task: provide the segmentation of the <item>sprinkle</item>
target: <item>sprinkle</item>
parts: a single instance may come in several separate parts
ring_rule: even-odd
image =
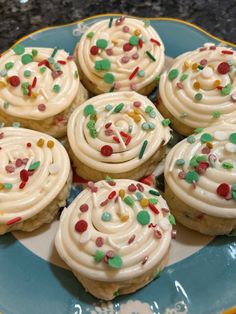
[[[38,106],[38,110],[42,112],[46,110],[46,106],[43,104],[39,104]]]
[[[52,148],[54,147],[54,142],[51,140],[50,139],[47,143],[47,147],[51,149]]]
[[[15,223],[19,222],[23,219],[20,217],[16,217],[12,219],[8,221],[7,221],[6,225],[11,225]]]
[[[57,84],[53,86],[53,90],[55,93],[59,93],[61,89],[60,85]]]
[[[217,68],[218,73],[223,74],[225,74],[229,72],[230,70],[230,66],[227,62],[223,62],[219,64]]]
[[[58,50],[58,49],[59,48],[55,47],[51,55],[51,58],[54,58]]]
[[[110,70],[111,64],[109,60],[107,59],[101,59],[103,60],[95,61],[95,69],[99,71],[101,70],[105,70],[106,71]]]
[[[111,200],[116,196],[116,191],[112,191],[108,196],[108,199]]]
[[[137,220],[141,225],[145,225],[149,224],[151,219],[150,214],[145,210],[140,211],[137,215]]]
[[[134,241],[136,236],[133,234],[128,241],[128,244],[134,243],[132,242]]]
[[[24,73],[24,77],[26,77],[26,78],[31,76],[31,71],[29,70],[25,70]]]
[[[169,221],[172,225],[176,225],[175,217],[171,214],[168,216]]]
[[[124,201],[128,206],[132,207],[134,204],[134,199],[132,197],[128,195],[128,197],[127,195],[124,199]]]
[[[111,73],[106,73],[103,77],[103,79],[106,83],[111,84],[114,82],[115,78],[113,74]]]
[[[13,185],[10,183],[4,183],[4,188],[8,190],[11,189],[12,189]]]
[[[205,133],[201,135],[200,139],[202,143],[204,143],[211,142],[213,139],[212,135],[208,133]]]
[[[222,96],[226,96],[230,94],[232,87],[232,85],[230,84],[226,84],[228,85],[224,86],[224,88],[220,90],[220,92]]]
[[[21,62],[25,65],[33,61],[33,59],[32,55],[28,54],[24,54],[21,58]]]
[[[113,51],[112,48],[108,48],[106,49],[106,53],[108,56],[112,56],[113,55]]]
[[[94,35],[94,32],[91,32],[87,33],[86,37],[91,39]]]
[[[139,153],[139,159],[142,159],[143,156],[145,151],[148,144],[148,142],[149,141],[145,140],[142,145],[141,149]]]
[[[148,51],[145,52],[146,54],[151,60],[156,61],[156,58]]]
[[[38,50],[34,49],[32,49],[31,54],[32,52],[32,57],[35,58],[38,54]]]
[[[179,82],[177,82],[176,87],[179,89],[183,89],[184,87],[183,83]]]
[[[125,142],[126,147],[128,144],[129,146],[130,141],[131,143],[132,137],[130,136],[128,136]]]
[[[138,65],[131,74],[130,73],[129,80],[133,80],[131,79],[136,75],[139,70],[139,69]]]
[[[96,42],[96,46],[102,49],[106,49],[108,45],[108,41],[104,39],[98,39]]]
[[[234,168],[233,164],[228,162],[223,162],[222,165],[223,168],[226,169],[230,169]]]
[[[149,124],[147,122],[143,122],[145,123],[142,123],[142,129],[147,130],[149,129]]]
[[[162,235],[160,231],[158,230],[154,230],[154,234],[155,238],[160,239],[162,238]]]
[[[104,244],[104,239],[101,237],[97,237],[95,241],[96,246],[98,247],[102,247]]]
[[[139,183],[137,183],[137,187],[140,192],[144,192],[144,187]]]
[[[91,104],[88,105],[84,108],[83,112],[86,117],[90,115],[96,115],[96,111],[93,105]]]
[[[157,204],[158,202],[159,201],[155,198],[150,198],[148,199],[149,203],[153,204]]]
[[[149,190],[149,192],[151,195],[160,196],[160,193],[158,191],[154,190]]]
[[[145,208],[146,207],[150,204],[149,203],[148,199],[144,198],[143,197],[140,201],[140,203],[141,207]]]
[[[161,122],[164,127],[168,126],[171,122],[170,119],[163,119],[165,120],[161,120],[163,121]]]
[[[36,88],[35,87],[37,83],[37,77],[34,77],[32,84],[32,88]]]
[[[88,227],[88,223],[84,220],[79,220],[75,225],[75,229],[78,233],[82,233],[86,231]]]
[[[222,50],[221,53],[230,55],[234,53],[233,51],[229,50]]]
[[[8,70],[4,69],[0,71],[0,76],[5,77],[7,75],[7,71]]]
[[[227,183],[224,183],[220,184],[217,188],[216,193],[221,197],[225,197],[223,198],[227,197],[230,191],[230,187]]]
[[[142,262],[142,265],[146,264],[147,260],[148,260],[148,256],[145,256]]]
[[[202,99],[203,95],[200,93],[196,93],[194,97],[196,101],[200,101]]]
[[[138,44],[139,48],[142,48],[143,44],[143,42],[144,42],[142,38],[139,38],[139,40]]]
[[[29,170],[36,170],[40,165],[40,161],[38,161],[33,163],[32,163],[29,168]]]
[[[150,205],[148,205],[152,212],[156,214],[159,214],[159,211],[154,204],[150,203],[148,204]]]
[[[103,207],[107,205],[109,201],[108,199],[105,200],[100,203],[100,206]]]
[[[130,184],[128,187],[128,191],[132,193],[136,191],[137,189],[135,185],[134,184]]]
[[[198,134],[202,132],[203,130],[203,128],[196,128],[194,131],[195,134]]]
[[[13,50],[15,53],[15,54],[20,55],[24,53],[25,51],[25,49],[23,45],[18,45],[14,47]]]
[[[188,78],[188,74],[182,74],[180,78],[180,80],[181,82],[187,79]]]
[[[196,71],[198,67],[198,64],[197,63],[193,63],[192,66],[192,70]]]
[[[125,195],[125,190],[124,189],[120,189],[119,192],[119,196],[123,199]]]
[[[144,77],[145,75],[145,74],[144,70],[139,70],[137,74],[139,75],[137,76]]]
[[[123,263],[123,262],[120,256],[119,255],[115,255],[113,258],[109,258],[108,263],[110,267],[117,269],[121,268],[121,267]]]
[[[123,26],[122,30],[124,31],[122,32],[128,33],[129,31],[129,27],[125,25],[126,26]]]
[[[96,46],[92,46],[90,49],[90,53],[93,55],[97,55],[99,51],[99,48]]]
[[[229,141],[234,144],[236,144],[236,133],[232,133],[229,137]]]
[[[10,70],[14,65],[14,63],[13,62],[9,62],[5,64],[5,68],[6,70]]]
[[[139,37],[138,37],[134,35],[135,36],[131,36],[129,42],[131,45],[136,46],[138,45],[139,41]]]
[[[39,69],[40,73],[44,73],[46,71],[46,67],[42,67]]]
[[[20,85],[20,78],[17,76],[10,76],[12,77],[8,77],[10,78],[8,79],[11,86],[16,87]]]
[[[108,212],[104,212],[101,217],[102,220],[106,222],[111,221],[112,215]]]
[[[100,151],[103,156],[108,157],[112,155],[113,153],[113,149],[112,147],[108,145],[105,145],[101,147],[101,151]]]
[[[198,181],[199,179],[199,174],[198,176],[197,172],[193,171],[188,171],[190,172],[187,172],[185,177],[185,181],[191,184]]]
[[[124,107],[124,103],[122,103],[118,104],[114,109],[114,112],[117,113],[121,112],[121,111]]]
[[[105,253],[104,252],[100,250],[96,250],[94,258],[95,262],[97,262],[97,263],[102,261],[105,256]]]
[[[150,20],[145,19],[143,22],[144,22],[144,26],[147,27],[151,26],[150,25]]]
[[[149,40],[159,46],[161,46],[161,43],[155,39],[152,38]]]
[[[175,163],[177,165],[175,166],[180,166],[180,167],[184,165],[185,164],[185,160],[183,159],[177,159]]]
[[[123,46],[123,51],[127,52],[133,49],[133,45],[132,45],[129,43],[125,43]]]
[[[213,113],[212,111],[212,117],[216,119],[220,118],[221,114],[222,113],[218,111],[214,111]]]
[[[179,74],[179,70],[177,69],[172,69],[168,74],[168,79],[172,81],[176,78],[177,78],[177,77]]]
[[[134,34],[134,35],[138,36],[141,35],[141,30],[139,29],[135,29]]]
[[[193,85],[193,88],[197,90],[199,90],[201,88],[201,84],[197,81],[195,81]]]
[[[43,141],[45,140],[41,138],[41,140],[40,138],[37,142],[37,146],[39,147],[42,147],[43,146],[45,141]]]

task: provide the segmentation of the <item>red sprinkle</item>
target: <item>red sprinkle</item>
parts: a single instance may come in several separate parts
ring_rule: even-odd
[[[130,142],[132,138],[131,136],[128,136],[126,141],[125,143],[126,147]]]
[[[143,46],[143,42],[141,38],[140,38],[138,42],[139,49],[140,48],[144,47]]]
[[[17,167],[21,167],[23,164],[23,163],[22,159],[18,158],[15,163],[16,168]]]
[[[152,38],[151,37],[150,41],[158,45],[159,46],[161,46],[161,43],[158,41]]]
[[[11,225],[18,222],[22,220],[22,218],[20,217],[16,217],[10,220],[5,224],[10,225]]]
[[[16,87],[20,85],[20,78],[17,76],[10,76],[12,77],[8,77],[10,78],[8,79],[11,86]]]
[[[223,74],[225,74],[229,72],[230,70],[230,66],[227,62],[223,62],[219,64],[217,68],[218,73]]]
[[[40,61],[38,64],[38,66],[40,66],[44,65],[49,68],[50,68],[50,66],[48,60],[45,59],[45,60]]]
[[[112,122],[108,122],[110,123],[105,124],[105,128],[108,129],[112,124]]]
[[[161,209],[163,214],[164,215],[165,215],[169,213],[169,209],[167,208],[163,208]]]
[[[136,191],[137,189],[135,185],[134,184],[130,184],[128,187],[128,191],[132,193]]]
[[[27,182],[29,178],[28,171],[25,169],[24,169],[20,171],[20,178],[23,182]]]
[[[180,171],[178,174],[178,178],[181,179],[185,179],[186,175],[187,174],[183,171]]]
[[[225,197],[223,198],[227,197],[230,191],[230,187],[227,183],[223,183],[219,185],[216,191],[217,193],[220,197]]]
[[[32,88],[32,86],[30,84],[28,87],[28,96],[31,96]]]
[[[99,204],[101,205],[99,206],[103,207],[107,205],[108,203],[108,199],[105,200]]]
[[[109,250],[106,252],[106,256],[109,258],[113,258],[115,256],[115,252],[111,250]]]
[[[129,135],[126,133],[122,131],[120,133],[121,136],[127,138]]]
[[[149,205],[149,207],[152,211],[153,212],[156,214],[159,214],[159,211],[154,204],[150,203],[149,203],[148,207]]]
[[[112,191],[108,196],[108,199],[111,200],[115,197],[116,193],[116,191]]]
[[[205,47],[203,47],[198,50],[200,51],[206,51],[208,49]]]
[[[28,149],[29,148],[33,145],[29,142],[27,144]]]
[[[132,79],[137,73],[139,69],[139,66],[137,66],[131,74],[130,73],[129,80],[133,80]]]
[[[133,45],[132,45],[129,43],[125,43],[123,46],[123,50],[127,52],[128,51],[132,50],[133,49]]]
[[[38,110],[42,112],[46,110],[46,105],[44,104],[39,104],[38,106]]]
[[[81,212],[87,212],[89,207],[87,207],[89,206],[85,203],[81,205],[79,209],[80,209]]]
[[[36,86],[37,82],[37,77],[34,77],[32,84],[32,88],[34,88]]]
[[[142,262],[142,265],[146,264],[147,260],[148,260],[148,256],[145,256]]]
[[[232,55],[234,52],[230,50],[224,50],[220,52],[224,54]]]
[[[66,63],[66,61],[60,60],[57,61],[57,62],[62,65],[65,65]]]
[[[120,141],[118,137],[117,136],[113,136],[113,139],[116,143],[120,143]]]
[[[140,192],[144,192],[144,187],[139,183],[137,183],[137,187]]]
[[[148,226],[150,228],[154,228],[158,225],[156,224],[150,223]]]
[[[11,173],[12,173],[16,170],[15,169],[13,165],[7,165],[5,168],[6,172]]]
[[[24,181],[20,183],[19,188],[19,189],[23,189],[25,187],[26,183],[26,181],[25,183]]]
[[[97,55],[97,54],[99,50],[100,49],[96,46],[92,46],[90,49],[90,53],[93,55]]]
[[[108,48],[105,50],[107,55],[109,56],[113,55],[113,51],[112,48]]]
[[[78,233],[82,233],[86,231],[88,227],[88,223],[84,220],[79,220],[75,225],[75,229]]]
[[[128,244],[130,244],[134,241],[136,236],[133,234],[128,241]]]
[[[207,162],[200,162],[196,168],[196,171],[201,175],[203,175],[206,171],[209,166],[209,163]]]
[[[59,76],[63,74],[63,72],[61,71],[52,71],[51,74],[54,80],[55,79],[59,77]]]
[[[113,148],[112,147],[108,145],[105,145],[101,147],[101,154],[106,157],[107,157],[111,156],[113,152]]]
[[[162,236],[161,232],[158,230],[154,230],[154,236],[158,239],[160,239]]]
[[[97,247],[102,247],[104,244],[104,239],[101,237],[97,237],[97,238],[95,242]]]

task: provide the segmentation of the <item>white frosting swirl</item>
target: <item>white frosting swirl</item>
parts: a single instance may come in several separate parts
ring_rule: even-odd
[[[135,92],[117,92],[104,94],[91,98],[73,112],[68,123],[68,137],[71,148],[76,157],[85,164],[100,171],[118,173],[134,169],[138,167],[152,156],[160,147],[168,142],[171,136],[169,127],[162,125],[163,118],[152,103],[147,97],[140,95]],[[92,105],[96,111],[96,123],[94,127],[96,131],[97,135],[93,138],[88,127],[90,116],[86,116],[84,112],[89,105]],[[106,145],[112,148],[113,153],[109,156],[104,156],[101,152],[101,148]],[[147,141],[147,145],[143,155],[140,159],[139,157],[140,152],[145,141]],[[120,104],[124,105],[120,112],[115,113],[115,107]],[[147,112],[148,108],[152,111],[153,117]],[[139,107],[134,106],[135,101],[140,103]],[[140,121],[135,123],[134,119],[138,116]],[[126,145],[128,137],[131,137],[130,142]],[[106,111],[107,105],[110,106],[110,111]],[[144,125],[153,128],[143,129]],[[117,140],[121,143],[117,143],[114,139],[114,135]],[[134,114],[134,110],[138,110],[139,113]],[[127,135],[122,137],[123,132]]]
[[[165,168],[165,178],[170,188],[177,197],[190,206],[204,213],[214,216],[228,218],[236,218],[236,142],[236,130],[235,125],[224,122],[222,124],[210,127],[205,129],[200,133],[190,137],[182,141],[172,148],[166,159]],[[182,175],[184,176],[189,172],[194,172],[198,174],[198,181],[192,184],[184,179],[181,179]],[[223,197],[218,194],[217,190],[221,184],[226,184],[227,188],[223,188],[224,192],[228,190],[229,193]],[[206,133],[212,137],[212,139],[209,137],[212,148],[207,147],[207,144],[200,138],[207,139]],[[198,162],[194,164],[194,157],[198,157]],[[177,160],[184,162],[183,166],[179,165]],[[230,134],[234,134],[234,140],[230,139]],[[199,166],[202,157],[203,164]],[[191,159],[193,163],[190,165]]]
[[[15,53],[13,48],[3,55],[0,59],[0,110],[12,116],[37,120],[42,120],[46,118],[54,116],[69,107],[76,96],[79,86],[79,80],[76,65],[73,60],[68,60],[68,53],[63,50],[58,50],[53,58],[52,56],[54,50],[50,48],[22,48],[24,52],[20,55]],[[20,81],[18,86],[12,86],[9,80],[16,75]],[[31,62],[23,61],[25,55],[32,56],[32,50],[37,51]],[[28,91],[27,85],[33,86],[31,92],[31,97]],[[42,105],[46,106],[42,108]]]
[[[0,224],[3,224],[17,217],[21,220],[25,220],[30,218],[38,213],[51,203],[61,190],[65,184],[68,178],[70,170],[70,162],[67,154],[63,146],[55,139],[43,133],[21,128],[5,127],[7,128],[0,128],[0,218]],[[22,182],[26,182],[24,186],[20,187]],[[49,149],[50,144],[55,145]],[[37,143],[41,138],[41,144]],[[36,170],[31,170],[32,166]],[[24,174],[25,171],[29,174]],[[28,182],[26,178],[28,175]]]
[[[105,181],[99,181],[92,188],[97,187],[97,192],[93,192],[88,188],[79,195],[68,208],[64,209],[60,220],[60,224],[56,239],[56,247],[60,255],[71,268],[75,272],[96,280],[107,281],[112,281],[112,282],[131,279],[140,275],[152,268],[160,261],[167,252],[171,241],[171,227],[167,205],[162,197],[150,194],[150,187],[139,183],[142,188],[142,193],[138,190],[136,181],[119,179],[121,180],[115,180],[115,186],[111,186]],[[107,256],[107,251],[111,251],[120,257],[123,263],[116,269],[103,261],[97,262],[94,259],[97,250],[104,252]],[[143,209],[136,195],[137,191],[143,199],[151,199],[158,203],[154,206],[159,210],[157,215],[147,206]],[[137,216],[141,212],[145,212],[149,217],[147,224],[143,225],[138,221]],[[79,220],[87,223],[87,229],[83,232],[77,232],[75,226]],[[114,197],[107,201],[107,205],[101,207],[101,203],[108,199],[111,192],[115,193]],[[127,196],[133,199],[134,204],[130,206],[124,201]],[[131,185],[137,190],[129,193],[128,189]],[[111,218],[107,221],[104,221],[103,217],[104,213]],[[119,196],[119,191],[122,189],[124,193],[124,198]],[[87,211],[82,210],[86,203]],[[121,218],[126,216],[126,219]]]
[[[235,74],[236,60],[236,52],[230,48],[220,47],[216,47],[212,44],[205,44],[204,47],[185,53],[177,58],[168,73],[166,72],[161,75],[160,84],[160,97],[164,105],[173,116],[184,124],[192,128],[201,127],[205,127],[216,122],[226,119],[232,115],[236,115],[236,78]],[[179,74],[174,78],[170,79],[168,76],[175,69]]]
[[[112,86],[117,90],[139,90],[153,82],[160,73],[164,65],[164,46],[159,36],[152,26],[145,26],[145,21],[132,18],[119,18],[113,20],[110,28],[109,25],[110,21],[109,19],[98,22],[91,26],[81,39],[78,46],[77,57],[79,66],[86,77],[102,91],[106,92],[110,90]],[[90,51],[91,47],[96,46],[99,39],[105,39],[108,46],[104,49],[99,48],[98,54],[93,55]],[[95,65],[95,61],[105,60],[109,60],[110,66],[108,70],[96,70]],[[123,46],[129,43],[131,36],[135,36],[137,40],[141,40],[142,44],[133,45],[131,50],[125,52]],[[111,73],[114,78],[114,82],[106,83],[103,78],[106,73]],[[131,79],[129,79],[130,75],[139,66],[139,72]],[[155,60],[146,54],[147,50],[153,56]],[[92,38],[87,37],[92,33]]]

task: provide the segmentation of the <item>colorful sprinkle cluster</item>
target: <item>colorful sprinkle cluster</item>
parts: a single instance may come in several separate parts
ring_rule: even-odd
[[[110,19],[108,26],[109,28],[114,27],[114,33],[119,25],[123,25],[122,32],[130,35],[126,42],[124,42],[122,47],[123,54],[119,58],[121,64],[126,64],[134,60],[138,60],[140,58],[139,54],[139,50],[143,48],[144,43],[149,41],[151,45],[161,46],[161,43],[157,40],[153,38],[148,38],[142,34],[141,30],[137,28],[131,34],[131,30],[129,26],[125,25],[125,17],[120,17],[113,22],[113,19]],[[111,91],[120,89],[121,85],[116,79],[115,73],[112,72],[112,65],[109,57],[113,56],[114,52],[114,47],[118,45],[118,40],[112,38],[110,42],[105,38],[101,38],[96,41],[95,45],[90,46],[90,55],[93,57],[98,56],[102,58],[101,60],[94,60],[94,67],[97,72],[103,71],[106,72],[103,76],[103,81],[109,85],[112,85]],[[139,76],[141,78],[145,77],[145,70],[136,65],[129,74],[128,79],[131,81],[135,76]],[[157,60],[150,51],[146,49],[145,53],[146,57],[150,59],[153,63]],[[96,35],[92,32],[87,33],[87,39],[90,40]],[[130,90],[136,90],[136,85],[130,82]],[[144,24],[146,28],[148,26],[145,20]],[[130,56],[131,50],[135,51]],[[108,57],[104,57],[104,50],[107,56]]]
[[[204,133],[200,136],[200,140],[202,144],[201,152],[202,154],[198,155],[194,155],[189,161],[187,165],[188,172],[183,170],[186,165],[186,161],[183,159],[177,159],[175,162],[176,167],[180,169],[178,173],[179,179],[184,180],[195,188],[197,183],[201,176],[205,174],[208,168],[213,168],[216,166],[216,162],[220,163],[221,167],[229,171],[235,167],[231,162],[227,162],[218,160],[216,155],[211,152],[214,146],[213,142],[214,140],[223,141],[228,140],[228,144],[225,144],[224,149],[230,153],[236,153],[236,133],[232,133],[228,136],[226,132],[220,131],[216,131],[213,135],[209,133]],[[227,183],[221,183],[216,190],[217,195],[224,198],[228,200],[232,199],[236,201],[236,184],[231,185]],[[196,138],[193,134],[186,139],[189,144],[192,144],[196,142]],[[199,133],[203,131],[200,128],[195,130],[195,133]]]

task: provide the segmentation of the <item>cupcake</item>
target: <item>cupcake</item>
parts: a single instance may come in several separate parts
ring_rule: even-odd
[[[165,153],[165,145],[171,137],[168,119],[164,119],[149,99],[135,92],[114,92],[104,94],[91,98],[73,112],[69,120],[67,134],[70,146],[70,155],[78,175],[85,179],[96,181],[103,179],[108,175],[114,178],[128,178],[137,180],[152,173]]]
[[[204,47],[195,50],[181,55],[177,58],[169,71],[162,74],[159,87],[160,91],[159,97],[157,103],[157,107],[164,117],[171,119],[173,128],[181,134],[186,135],[190,135],[198,127],[207,127],[226,119],[233,115],[236,116],[236,78],[235,74],[236,58],[236,52],[229,48],[222,47],[211,44],[205,44]]]
[[[169,206],[178,221],[189,228],[200,232],[204,234],[213,235],[230,234],[236,227],[236,129],[235,124],[224,123],[212,126],[203,130],[201,129],[196,129],[195,134],[190,136],[173,147],[167,157],[165,165],[165,177],[166,183],[165,192],[165,196]]]
[[[56,215],[60,207],[64,207],[66,203],[66,199],[69,191],[71,179],[69,158],[63,146],[55,139],[45,134],[27,129],[12,127],[4,127],[0,129],[0,158],[1,162],[0,173],[0,234],[15,230],[31,231],[39,227],[45,223],[50,223]]]
[[[60,223],[55,242],[58,253],[70,268],[87,291],[99,299],[110,300],[118,295],[131,293],[151,282],[160,272],[166,266],[171,239],[172,224],[175,218],[170,214],[166,203],[157,190],[153,189],[146,185],[130,180],[113,180],[109,179],[95,183],[89,182],[88,187],[75,199],[71,205],[62,212]]]
[[[94,23],[82,37],[75,50],[76,59],[80,72],[81,79],[86,88],[93,94],[99,94],[111,91],[128,91],[133,90],[147,96],[156,87],[158,76],[162,71],[164,64],[164,46],[159,36],[148,20],[144,20],[124,17],[117,17],[104,20]]]
[[[18,45],[1,56],[0,61],[0,121],[4,122],[6,126],[11,126],[14,121],[20,122],[21,126],[43,132],[56,137],[61,137],[66,135],[66,127],[69,116],[75,108],[87,99],[87,92],[80,82],[76,65],[73,60],[73,57],[69,56],[64,50],[45,48],[26,48],[21,45]]]

